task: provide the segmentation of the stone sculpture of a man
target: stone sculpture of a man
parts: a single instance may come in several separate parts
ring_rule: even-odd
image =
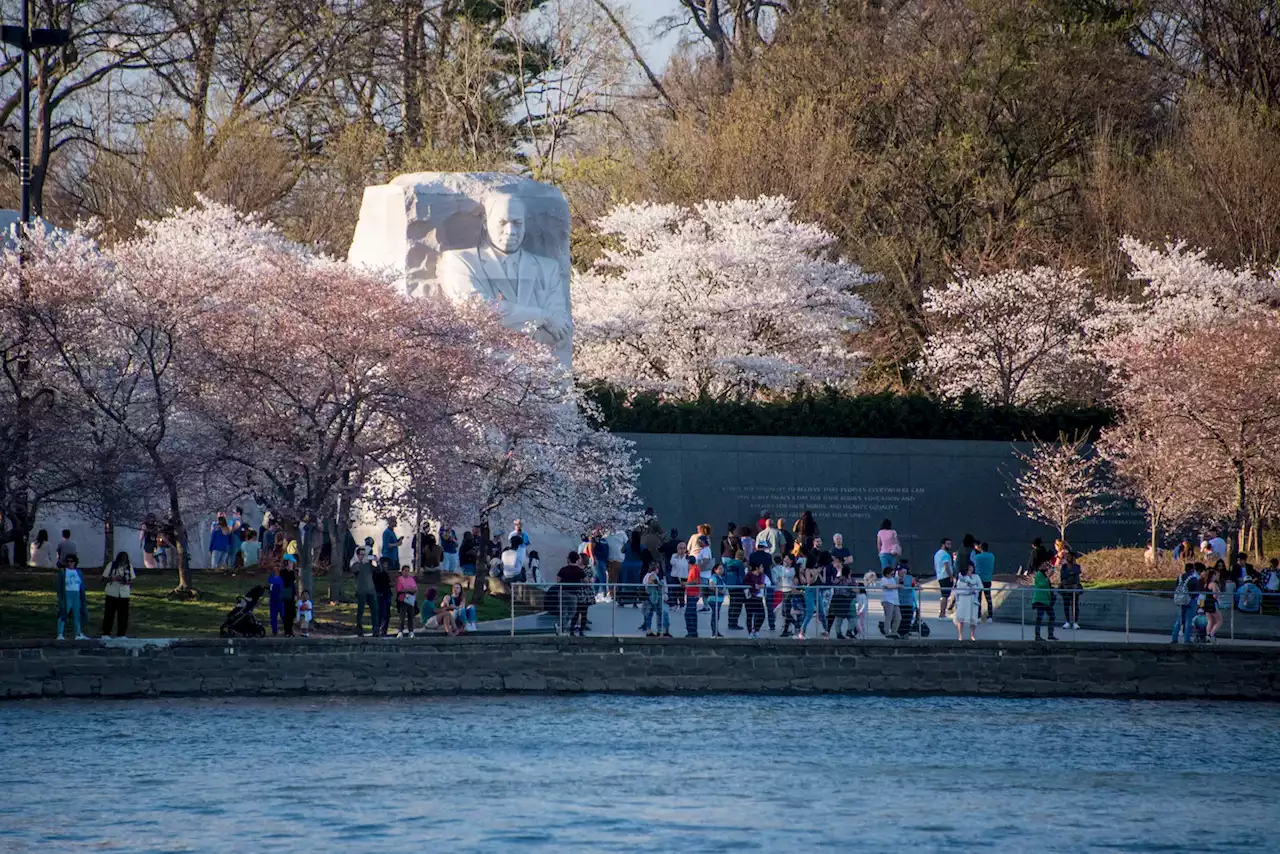
[[[440,256],[437,268],[437,279],[443,293],[451,299],[464,300],[476,295],[496,304],[503,313],[508,326],[531,329],[534,339],[553,347],[566,365],[571,357],[571,339],[572,325],[565,272],[556,259],[534,254],[523,247],[527,215],[525,205],[519,198],[509,195],[492,195],[485,200],[485,232],[479,247],[444,252]]]

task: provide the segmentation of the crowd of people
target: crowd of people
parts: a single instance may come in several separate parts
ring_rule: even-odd
[[[587,626],[588,608],[594,602],[615,601],[643,609],[641,628],[648,636],[670,636],[671,611],[684,611],[685,637],[698,637],[699,613],[708,612],[712,637],[723,637],[725,631],[744,631],[748,637],[760,637],[764,630],[799,639],[814,636],[850,640],[868,637],[868,617],[873,598],[879,596],[883,616],[876,627],[880,634],[902,638],[931,633],[920,609],[922,578],[910,564],[891,520],[885,518],[876,534],[877,569],[859,572],[840,532],[832,535],[829,548],[811,512],[805,512],[791,524],[766,512],[750,526],[731,523],[713,544],[712,526],[703,524],[687,539],[661,527],[650,507],[643,522],[623,543],[616,580],[611,582],[608,571],[611,550],[605,537],[586,535],[556,575],[547,608],[558,614],[561,631],[581,635]],[[985,597],[987,623],[993,619],[992,583],[996,561],[988,544],[966,534],[958,551],[944,538],[934,556],[932,571],[942,593],[939,619],[953,621],[959,638],[975,639]],[[1081,576],[1073,554],[1064,545],[1048,561],[1050,571],[1060,570],[1063,596],[1071,598],[1074,618]]]
[[[459,536],[451,526],[425,527],[412,537],[413,560],[400,561],[406,539],[390,516],[378,542],[368,536],[360,546],[350,537],[336,589],[346,577],[354,578],[356,633],[374,636],[388,636],[393,614],[398,618],[397,637],[413,637],[420,628],[456,635],[479,629],[466,585],[419,588],[419,568],[469,576],[483,560],[496,579],[547,586],[547,605],[562,632],[582,635],[588,629],[590,604],[616,601],[642,610],[640,630],[649,636],[671,636],[671,612],[684,611],[685,637],[698,637],[701,613],[707,613],[713,638],[732,630],[756,639],[766,630],[781,637],[868,638],[871,608],[878,597],[881,615],[873,629],[888,638],[931,634],[921,601],[922,581],[937,581],[939,607],[937,619],[952,622],[959,640],[976,640],[979,625],[994,620],[992,586],[997,562],[989,544],[967,533],[957,549],[950,538],[943,538],[923,573],[911,565],[890,519],[884,519],[875,535],[876,567],[859,572],[840,532],[832,534],[829,547],[810,511],[790,523],[764,512],[754,524],[729,523],[717,539],[706,523],[686,538],[661,526],[651,508],[617,553],[603,532],[585,533],[552,580],[547,578],[520,519],[509,532],[486,537],[479,525]],[[246,522],[242,507],[218,514],[208,531],[211,567],[264,566],[269,572],[266,588],[271,635],[308,635],[315,615],[311,592],[299,589],[299,561],[330,559],[320,527],[306,514],[288,535],[268,511],[257,529]],[[1210,531],[1197,548],[1184,539],[1174,551],[1175,557],[1189,558],[1173,592],[1176,616],[1171,639],[1215,641],[1227,606],[1257,614],[1268,601],[1280,608],[1280,560],[1259,572],[1241,554],[1228,570],[1226,541]],[[1080,629],[1080,600],[1085,587],[1077,553],[1059,539],[1049,549],[1038,537],[1017,572],[1031,577],[1035,640],[1055,640],[1059,605],[1064,629]],[[31,564],[58,568],[58,638],[69,624],[79,638],[88,624],[85,582],[69,529],[55,545],[41,529],[31,545]],[[102,636],[127,636],[131,589],[136,573],[125,551],[102,572],[106,595]],[[172,531],[148,515],[139,536],[147,569],[169,566]]]

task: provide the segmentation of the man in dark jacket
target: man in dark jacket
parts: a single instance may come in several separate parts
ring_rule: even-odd
[[[374,636],[386,636],[389,625],[391,600],[391,574],[395,572],[395,568],[389,558],[381,558],[372,575],[377,601],[378,610],[374,630]]]

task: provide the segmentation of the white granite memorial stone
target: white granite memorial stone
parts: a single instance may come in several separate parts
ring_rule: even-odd
[[[570,308],[569,210],[559,189],[526,178],[498,173],[416,173],[399,176],[386,185],[367,187],[348,260],[366,267],[392,270],[407,294],[428,299],[465,300],[477,295],[499,306],[510,328],[526,329],[539,341],[551,346],[566,368],[571,364],[573,327]]]

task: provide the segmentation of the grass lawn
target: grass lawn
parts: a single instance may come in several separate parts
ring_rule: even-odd
[[[266,585],[266,572],[242,571],[234,574],[196,570],[193,583],[199,592],[198,599],[181,601],[166,596],[177,584],[177,571],[141,571],[132,589],[129,635],[139,637],[217,637],[218,630],[237,597],[255,585]],[[53,638],[56,632],[56,571],[9,568],[0,570],[0,638]],[[355,605],[347,602],[332,606],[313,595],[317,634],[354,634]],[[99,571],[86,570],[90,624],[84,632],[94,638],[100,634],[105,597]],[[479,610],[479,622],[506,618],[511,611],[508,599],[490,594]],[[269,623],[268,604],[264,596],[254,614],[265,624]],[[344,591],[346,598],[354,598],[353,582],[347,578]],[[327,593],[327,580],[318,576],[317,585]],[[445,581],[435,585],[444,593]],[[397,619],[393,610],[392,631]]]

